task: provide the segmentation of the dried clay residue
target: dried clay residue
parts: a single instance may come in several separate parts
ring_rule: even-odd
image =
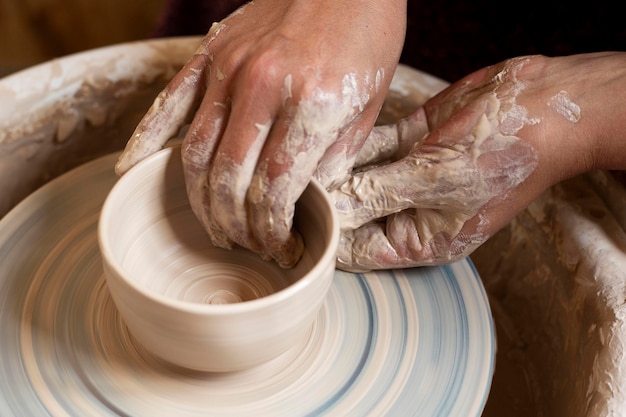
[[[575,123],[579,121],[581,117],[581,110],[579,106],[570,99],[568,93],[565,91],[561,90],[549,100],[548,106],[556,111],[563,116],[570,122]]]

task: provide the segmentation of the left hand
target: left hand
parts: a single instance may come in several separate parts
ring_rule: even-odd
[[[339,210],[343,230],[338,256],[338,267],[350,271],[407,267],[447,263],[465,257],[507,223],[545,189],[556,182],[593,168],[626,168],[626,151],[624,138],[626,106],[626,53],[599,53],[553,58],[534,56],[515,58],[476,72],[455,83],[425,103],[423,107],[394,126],[384,126],[373,130],[358,161],[363,164],[375,164],[358,173],[331,194]],[[391,163],[376,166],[376,142],[396,143],[396,154]]]

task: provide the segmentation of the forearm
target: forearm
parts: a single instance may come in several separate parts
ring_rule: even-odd
[[[598,116],[594,118],[592,126],[594,140],[593,147],[590,151],[594,156],[593,168],[600,169],[626,170],[626,53],[622,52],[607,56],[605,65],[601,70],[605,80],[596,93],[598,97],[597,110]]]

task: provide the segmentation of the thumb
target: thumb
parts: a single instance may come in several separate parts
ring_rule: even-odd
[[[423,108],[421,107],[410,115],[393,124],[377,126],[372,129],[356,158],[355,167],[361,167],[396,160],[406,156],[417,142],[421,141],[428,132],[427,118]]]

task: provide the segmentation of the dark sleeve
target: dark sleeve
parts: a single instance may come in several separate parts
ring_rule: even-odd
[[[213,23],[221,20],[229,15],[246,2],[242,0],[168,0],[158,25],[155,32],[155,37],[165,37],[195,35],[203,35],[207,33]]]

